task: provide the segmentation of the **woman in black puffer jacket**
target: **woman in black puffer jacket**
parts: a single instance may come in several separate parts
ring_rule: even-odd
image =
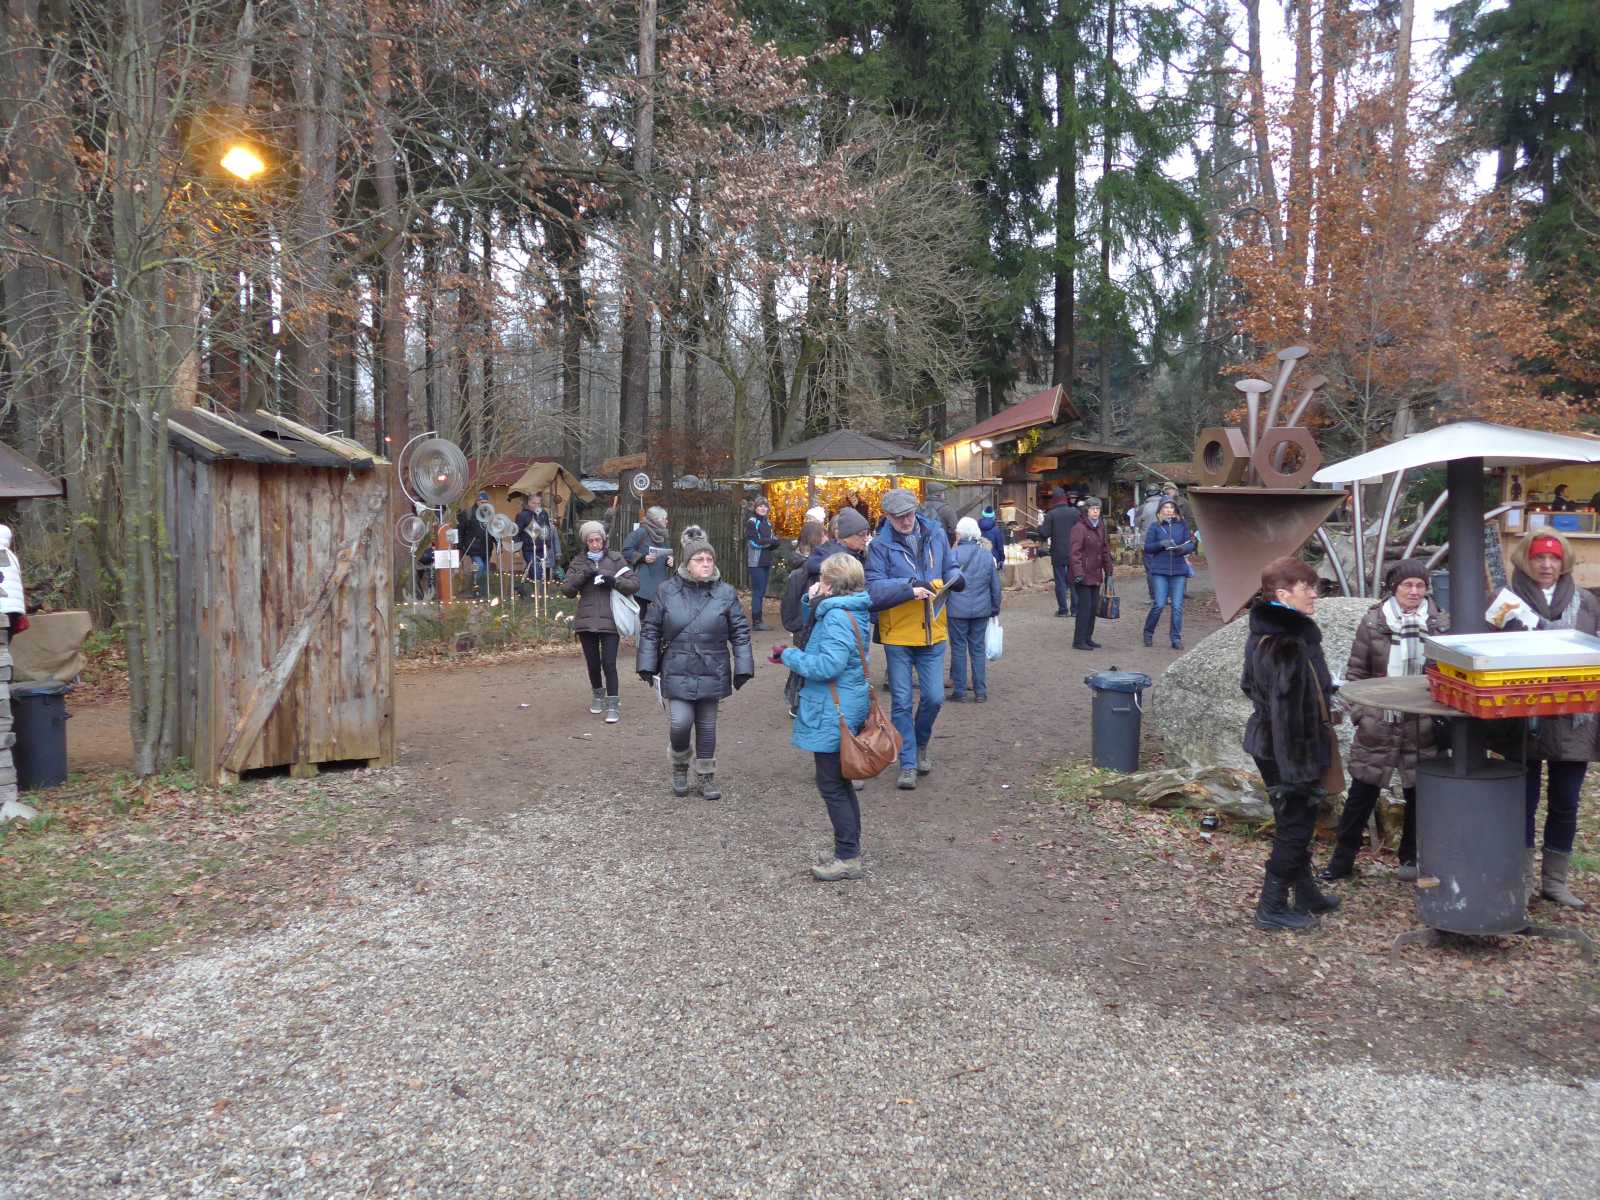
[[[733,587],[721,579],[713,549],[699,526],[692,526],[683,533],[681,564],[674,575],[661,585],[641,627],[636,667],[639,677],[650,684],[660,675],[662,695],[668,703],[673,792],[680,797],[688,793],[692,729],[694,768],[702,798],[715,801],[721,794],[714,784],[716,720],[719,702],[754,676],[749,624]]]

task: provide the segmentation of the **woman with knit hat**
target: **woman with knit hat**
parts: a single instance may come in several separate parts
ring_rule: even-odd
[[[1405,804],[1399,853],[1401,881],[1417,879],[1416,852],[1415,779],[1418,760],[1434,754],[1432,721],[1420,722],[1391,711],[1351,704],[1351,716],[1355,726],[1349,764],[1350,782],[1338,828],[1336,848],[1320,877],[1331,882],[1351,877],[1366,826],[1381,792],[1395,772],[1399,772]],[[1346,669],[1346,680],[1423,675],[1425,662],[1421,638],[1439,633],[1439,620],[1428,599],[1428,575],[1424,561],[1410,558],[1394,565],[1387,579],[1388,597],[1367,612],[1357,627]]]
[[[624,540],[621,553],[625,561],[637,574],[640,584],[636,597],[641,609],[641,620],[655,600],[658,588],[667,581],[674,563],[670,548],[667,510],[659,506],[650,506],[644,510],[639,523]]]
[[[659,674],[661,694],[668,705],[673,794],[681,797],[688,793],[691,758],[701,798],[716,801],[722,794],[715,784],[716,724],[720,700],[745,684],[754,674],[750,627],[733,586],[721,579],[714,550],[700,526],[691,526],[683,533],[680,562],[675,574],[659,587],[641,627],[636,665],[640,679],[652,685]]]
[[[1594,713],[1539,718],[1537,733],[1531,736],[1525,783],[1525,882],[1530,903],[1538,895],[1579,910],[1587,906],[1569,888],[1570,862],[1576,833],[1580,794],[1589,763],[1600,757],[1600,721]],[[1577,586],[1573,577],[1574,559],[1569,542],[1559,532],[1531,530],[1512,552],[1513,573],[1510,590],[1521,605],[1491,604],[1487,619],[1505,630],[1540,629],[1571,629],[1592,635],[1600,634],[1600,603],[1588,589]],[[1541,787],[1548,772],[1542,872],[1535,878],[1535,827]]]
[[[605,528],[599,521],[585,521],[579,528],[580,549],[568,566],[562,587],[565,594],[578,600],[573,626],[584,652],[593,694],[590,712],[597,715],[604,712],[606,724],[620,722],[620,700],[616,662],[620,637],[612,612],[611,594],[613,589],[627,596],[636,593],[641,585],[637,574],[630,569],[620,554],[608,548]]]

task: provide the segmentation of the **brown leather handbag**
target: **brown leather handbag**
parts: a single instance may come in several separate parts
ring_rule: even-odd
[[[836,685],[830,681],[829,689],[839,713],[841,774],[848,780],[861,780],[874,778],[898,760],[902,746],[902,738],[883,710],[872,686],[867,667],[867,648],[855,616],[847,612],[860,653],[869,699],[869,709],[860,733],[852,733],[842,713],[842,706]]]

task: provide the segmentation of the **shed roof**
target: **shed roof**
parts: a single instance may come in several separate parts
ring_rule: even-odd
[[[533,464],[558,463],[558,459],[552,456],[507,457],[494,460],[479,458],[468,459],[469,476],[479,488],[509,487],[517,482]]]
[[[972,426],[944,440],[943,445],[988,438],[996,439],[1042,425],[1076,421],[1081,415],[1068,397],[1063,385],[1055,385],[1035,393],[1005,408]]]
[[[0,499],[22,499],[64,495],[64,489],[60,479],[50,476],[28,458],[4,443],[0,443]]]
[[[196,408],[175,409],[168,417],[169,443],[175,449],[206,462],[234,460],[274,465],[309,467],[338,467],[350,470],[369,470],[380,460],[357,442],[337,435],[321,433],[288,418],[262,410],[245,414]]]
[[[913,448],[849,430],[836,430],[789,446],[778,448],[758,458],[757,462],[769,465],[818,461],[854,461],[884,459],[893,460],[925,460],[926,456]]]

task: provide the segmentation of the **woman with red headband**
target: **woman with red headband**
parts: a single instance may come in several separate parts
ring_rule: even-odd
[[[1526,772],[1525,877],[1530,903],[1538,894],[1577,910],[1587,907],[1568,886],[1570,862],[1576,833],[1580,793],[1588,764],[1600,757],[1600,721],[1594,713],[1541,718],[1529,750]],[[1592,635],[1600,634],[1600,602],[1585,588],[1576,585],[1572,574],[1574,562],[1570,546],[1562,534],[1542,530],[1528,533],[1511,554],[1514,569],[1510,590],[1525,604],[1501,624],[1503,629],[1572,629]],[[1541,877],[1535,878],[1535,828],[1542,778],[1547,771],[1548,777]],[[1490,620],[1494,621],[1499,605],[1490,605]]]

